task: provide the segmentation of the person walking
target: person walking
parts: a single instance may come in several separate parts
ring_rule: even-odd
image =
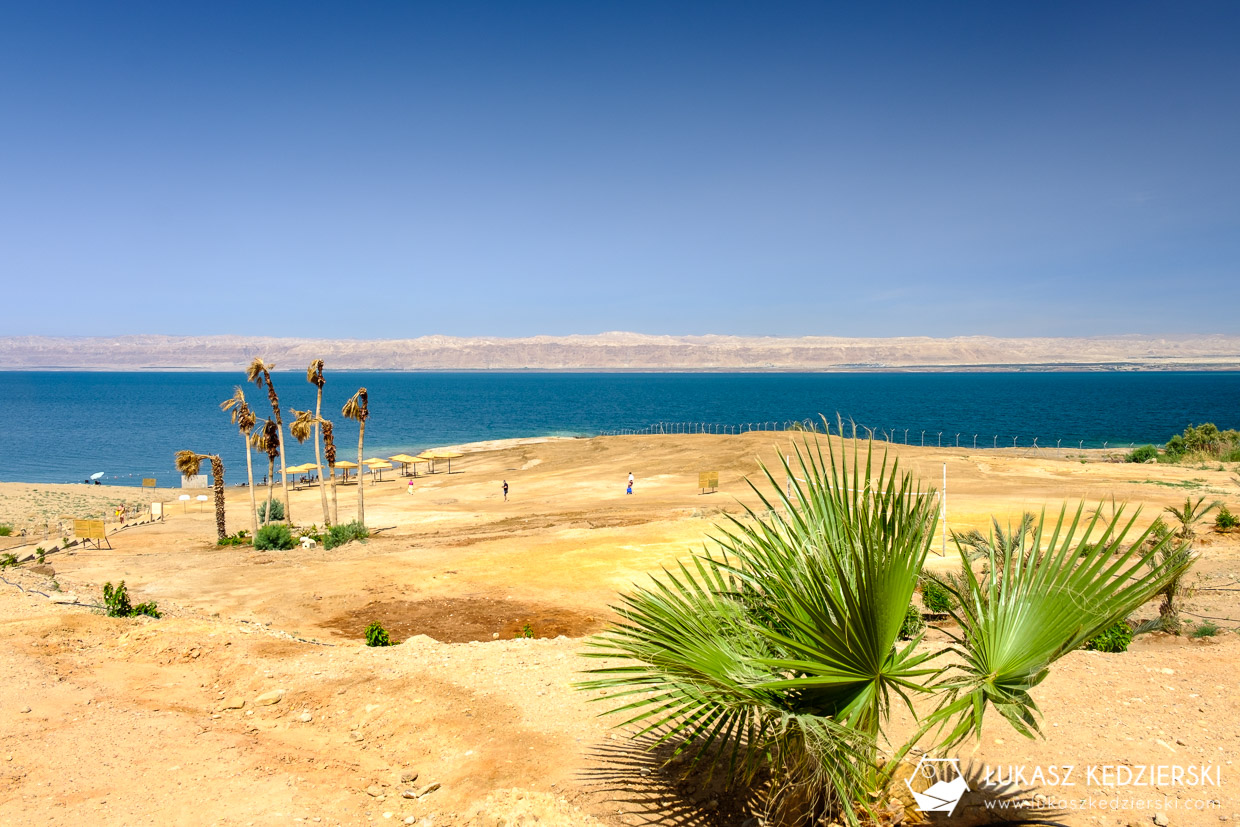
[[[633,485],[635,481],[634,475],[631,471],[628,476],[628,489],[627,493],[631,494]]]
[[[505,502],[509,501],[508,500],[509,487],[507,482],[505,479],[502,484],[503,496]]]

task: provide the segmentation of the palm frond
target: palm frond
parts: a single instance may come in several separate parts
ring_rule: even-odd
[[[313,412],[308,410],[289,409],[295,418],[289,424],[290,434],[297,440],[299,444],[303,444],[312,435],[315,418]]]
[[[194,476],[198,474],[203,459],[208,459],[208,456],[187,450],[177,451],[175,458],[175,466],[180,473],[187,476]]]
[[[308,367],[306,376],[308,382],[315,385],[320,388],[324,387],[325,381],[323,374],[324,364],[323,359],[316,359],[311,362]]]
[[[360,423],[365,421],[369,418],[368,403],[368,394],[366,388],[360,388],[345,404],[342,409],[342,415],[347,418],[357,421]]]

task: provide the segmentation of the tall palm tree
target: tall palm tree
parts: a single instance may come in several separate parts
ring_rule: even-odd
[[[1040,731],[1033,695],[1051,664],[1147,601],[1181,570],[1178,563],[1145,562],[1172,538],[1147,548],[1148,531],[1134,544],[1123,542],[1137,517],[1103,527],[1100,539],[1091,539],[1100,518],[1084,519],[1084,508],[1037,522],[1023,556],[1008,554],[1001,578],[976,576],[966,547],[960,547],[963,582],[950,613],[959,625],[949,644],[923,646],[920,634],[907,644],[899,641],[901,626],[935,534],[937,506],[897,464],[854,451],[851,463],[809,437],[778,477],[763,466],[764,486],[753,488],[762,504],[719,527],[718,546],[621,598],[617,622],[589,642],[591,656],[620,660],[591,671],[595,677],[579,686],[623,714],[623,724],[685,747],[747,781],[768,767],[773,808],[805,824],[822,816],[856,825],[884,795],[903,756],[924,740],[930,753],[981,735],[984,711],[993,709],[1029,738]],[[915,719],[908,742],[890,741],[893,700]],[[1001,564],[992,545],[986,550],[991,571]]]
[[[283,436],[284,427],[279,399],[271,379],[270,372],[276,366],[271,363],[266,363],[260,358],[255,357],[247,370],[247,379],[261,389],[266,389],[273,412],[277,429],[280,465],[281,473],[285,515],[285,521],[291,525],[291,504],[289,496],[288,484]]]
[[[218,539],[222,540],[227,536],[225,518],[225,503],[224,466],[219,455],[201,454],[192,451],[185,450],[176,452],[175,463],[177,468],[183,475],[192,476],[199,474],[201,460],[210,460],[212,472],[215,506],[216,523]]]
[[[325,419],[320,419],[324,444],[324,451],[329,470],[329,482],[331,490],[331,518],[333,524],[338,524],[337,489],[335,482],[336,450],[333,423]]]
[[[263,517],[264,524],[270,522],[272,517],[273,500],[274,472],[275,461],[281,454],[280,448],[279,429],[275,422],[268,418],[263,420],[263,426],[253,431],[250,438],[250,446],[267,454],[269,462],[268,487],[268,498]]]
[[[362,483],[363,453],[364,434],[366,421],[369,417],[367,389],[362,387],[345,404],[342,409],[342,415],[359,423],[358,464],[358,522],[365,526],[364,513],[364,487]]]
[[[317,390],[316,405],[314,413],[314,446],[324,523],[328,525],[332,524],[332,516],[329,512],[320,448],[319,433],[320,428],[322,399],[325,380],[323,374],[324,361],[319,358],[311,362],[307,370],[307,381],[315,385]]]
[[[253,535],[257,535],[258,523],[251,454],[250,435],[257,423],[257,419],[252,410],[248,405],[242,387],[235,385],[233,396],[219,405],[223,411],[230,412],[230,418],[232,423],[237,426],[245,444],[249,495],[251,503],[250,515],[252,522]]]

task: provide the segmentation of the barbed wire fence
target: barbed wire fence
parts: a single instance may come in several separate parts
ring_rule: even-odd
[[[602,436],[688,434],[734,435],[755,432],[792,432],[813,433],[874,440],[888,443],[943,448],[965,448],[975,450],[1005,450],[1028,456],[1043,455],[1064,457],[1068,451],[1101,450],[1128,452],[1143,443],[1082,438],[1061,438],[1047,439],[1040,435],[1029,436],[992,434],[918,428],[874,427],[850,420],[834,423],[806,418],[801,420],[771,420],[734,423],[720,423],[685,421],[661,421],[641,427],[609,429],[597,432]]]

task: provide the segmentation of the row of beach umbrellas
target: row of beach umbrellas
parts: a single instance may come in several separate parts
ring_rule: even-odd
[[[363,460],[364,464],[381,479],[382,470],[394,468],[393,463],[401,464],[403,472],[407,470],[407,466],[419,462],[428,462],[433,472],[434,464],[437,460],[446,460],[448,464],[448,472],[451,473],[451,459],[462,457],[462,453],[442,450],[430,450],[415,456],[401,453],[387,458],[375,457]],[[287,472],[291,474],[307,473],[318,469],[315,463],[306,463],[301,465],[287,467]],[[336,468],[348,470],[357,469],[359,464],[346,460],[336,461]]]

